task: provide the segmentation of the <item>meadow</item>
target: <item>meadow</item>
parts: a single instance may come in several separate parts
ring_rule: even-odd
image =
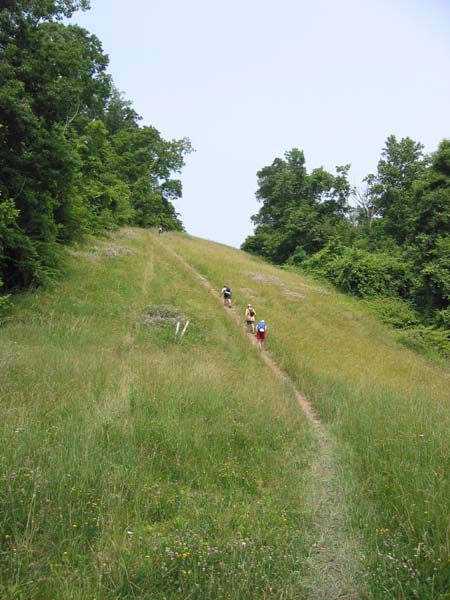
[[[450,509],[450,416],[448,366],[435,364],[399,345],[390,329],[376,321],[360,303],[298,273],[276,268],[234,249],[181,234],[124,229],[110,237],[70,249],[65,277],[51,287],[15,297],[13,310],[0,326],[1,469],[0,502],[0,599],[84,600],[189,598],[234,599],[448,599],[450,587],[449,517]],[[313,406],[323,424],[318,432],[301,412],[293,387],[270,370],[245,332],[243,314],[249,301],[269,326],[265,350]],[[234,308],[243,320],[240,328],[221,305],[218,291],[226,283],[232,287]],[[184,260],[205,277],[217,291],[216,298],[194,277]]]
[[[243,314],[247,302],[252,302],[259,318],[264,318],[268,324],[267,350],[287,373],[314,407],[335,444],[336,464],[349,504],[352,528],[361,533],[365,542],[370,597],[403,599],[450,599],[450,434],[449,365],[433,363],[397,343],[394,332],[371,316],[358,301],[338,293],[332,288],[297,273],[276,268],[231,248],[183,236],[172,236],[165,240],[219,289],[225,282],[233,288],[236,309]]]
[[[0,598],[5,599],[79,600],[127,598],[298,598],[308,552],[314,530],[304,488],[316,442],[291,389],[266,369],[257,352],[216,301],[159,243],[153,233],[128,229],[110,239],[94,241],[69,253],[66,276],[52,287],[16,297],[12,313],[2,322],[0,353],[1,441],[0,532]],[[190,319],[184,336],[175,336],[176,322]]]

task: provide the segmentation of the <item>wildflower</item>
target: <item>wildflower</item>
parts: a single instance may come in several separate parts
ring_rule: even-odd
[[[73,525],[72,523],[72,528],[77,528],[78,526],[75,522]]]

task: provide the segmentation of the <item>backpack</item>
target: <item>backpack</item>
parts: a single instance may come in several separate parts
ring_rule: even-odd
[[[224,293],[225,296],[231,296],[232,292],[230,288],[227,286],[225,286]]]
[[[265,332],[265,324],[261,322],[259,322],[257,328],[259,333],[260,332]]]
[[[255,311],[252,309],[250,309],[249,312],[250,317],[253,317],[255,315]]]

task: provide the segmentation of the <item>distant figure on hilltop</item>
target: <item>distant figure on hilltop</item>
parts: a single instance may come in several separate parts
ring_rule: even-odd
[[[224,304],[224,306],[229,306],[227,307],[231,308],[231,301],[232,291],[230,287],[226,285],[224,285],[221,291],[221,295],[223,296]]]
[[[248,304],[246,309],[245,316],[247,327],[247,331],[248,331],[254,334],[255,332],[255,327],[256,313],[254,309],[251,305],[252,304]]]
[[[163,225],[160,225],[158,229],[159,236],[160,235],[163,233],[164,229],[163,230]]]
[[[261,350],[263,347],[267,330],[267,326],[264,320],[263,319],[257,324],[256,333],[256,338],[258,342],[259,349]]]

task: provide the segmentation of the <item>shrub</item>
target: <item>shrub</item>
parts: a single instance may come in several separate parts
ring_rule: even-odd
[[[397,328],[405,328],[417,325],[419,322],[419,317],[417,313],[411,305],[407,301],[396,298],[379,298],[373,298],[367,301],[368,308],[382,321]]]
[[[11,305],[10,298],[10,294],[6,294],[8,295],[0,295],[0,318],[7,310]],[[3,285],[3,283],[1,279],[0,278],[0,289]]]
[[[305,261],[303,265],[306,270],[326,278],[343,291],[359,297],[366,298],[380,296],[405,297],[412,284],[412,276],[409,265],[398,257],[384,254],[375,254],[356,248],[348,248],[337,242],[333,242],[321,251]]]
[[[440,356],[446,358],[450,358],[450,332],[443,329],[432,326],[426,326],[422,325],[416,327],[403,330],[399,340],[401,343],[410,348],[425,354],[432,353],[436,353]]]
[[[450,308],[445,308],[447,309],[440,310],[435,312],[435,321],[438,326],[449,329],[450,331]]]

